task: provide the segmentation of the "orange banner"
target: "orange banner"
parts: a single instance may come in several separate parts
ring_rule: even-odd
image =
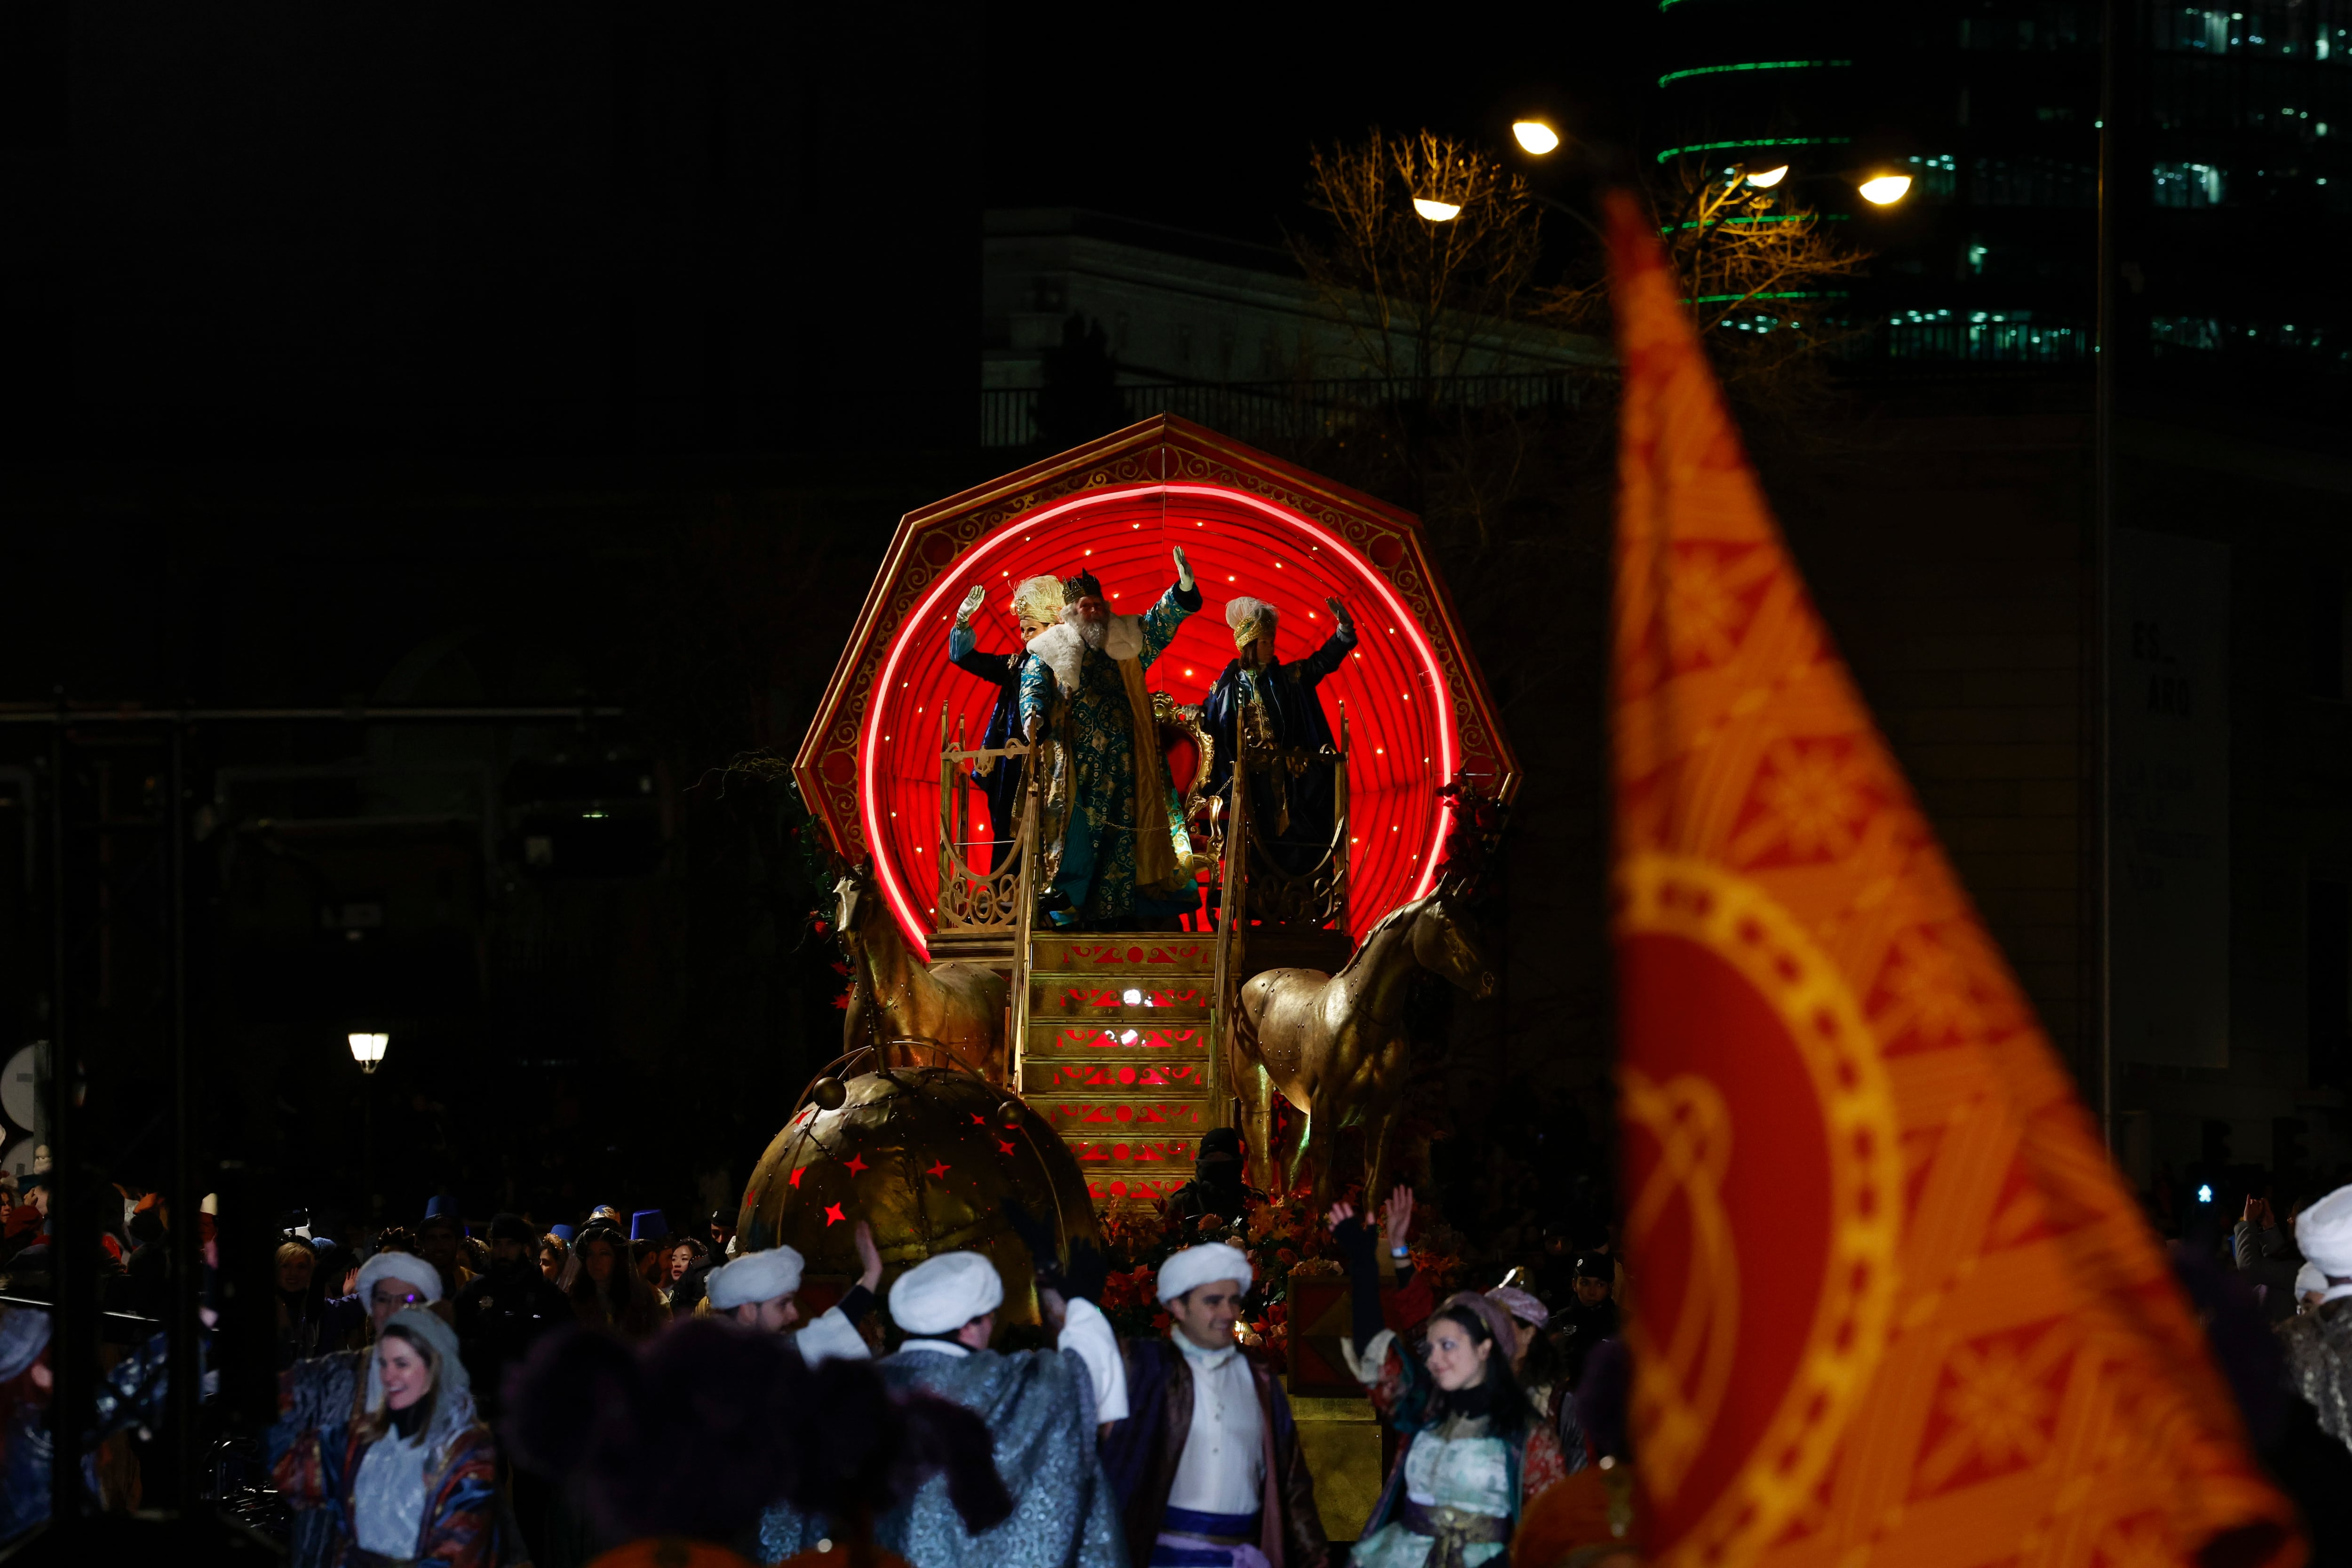
[[[2231,1562],[2288,1568],[2304,1558],[2290,1504],[2264,1480],[2161,1249],[2116,1173],[2011,972],[1973,911],[1832,647],[1760,493],[1645,214],[1622,194],[1611,208],[1613,287],[1623,378],[1612,696],[1616,822],[1613,899],[1622,1028],[1621,1103],[1635,1383],[1633,1460],[1653,1563],[1897,1567],[2188,1563],[2220,1537]]]

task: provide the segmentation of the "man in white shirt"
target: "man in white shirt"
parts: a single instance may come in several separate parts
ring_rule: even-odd
[[[871,1355],[859,1325],[877,1305],[875,1294],[884,1265],[866,1222],[859,1220],[853,1235],[863,1270],[857,1283],[834,1306],[794,1333],[792,1326],[801,1319],[796,1297],[803,1278],[804,1259],[794,1248],[782,1245],[744,1255],[709,1273],[706,1297],[712,1314],[759,1332],[791,1333],[793,1343],[811,1368],[831,1359],[866,1359]]]
[[[1286,1397],[1271,1371],[1242,1356],[1234,1331],[1254,1272],[1244,1253],[1218,1242],[1172,1254],[1159,1271],[1157,1293],[1171,1320],[1169,1338],[1130,1341],[1124,1348],[1130,1416],[1108,1431],[1103,1447],[1105,1468],[1119,1495],[1130,1562],[1142,1568],[1325,1568],[1328,1549]]]
[[[936,1479],[875,1523],[874,1544],[919,1568],[1127,1568],[1117,1499],[1104,1478],[1096,1442],[1098,1422],[1119,1420],[1128,1407],[1117,1336],[1092,1301],[1070,1299],[1055,1349],[1001,1353],[989,1348],[1005,1291],[993,1264],[981,1252],[959,1251],[934,1256],[903,1274],[887,1291],[888,1312],[904,1336],[898,1351],[877,1364],[893,1390],[916,1390],[953,1401],[980,1415],[991,1429],[994,1463],[1014,1501],[1007,1520],[977,1536],[967,1531],[948,1497],[945,1479]],[[780,1506],[762,1518],[759,1544],[761,1562],[778,1563],[830,1538],[830,1523]]]

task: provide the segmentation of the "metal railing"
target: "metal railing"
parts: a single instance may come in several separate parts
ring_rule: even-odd
[[[1203,384],[1140,384],[1116,388],[1128,423],[1160,413],[1175,414],[1234,436],[1297,441],[1334,435],[1354,427],[1368,412],[1424,402],[1450,410],[1503,407],[1517,411],[1582,408],[1590,390],[1612,373],[1607,366],[1591,370],[1445,377],[1428,380],[1369,378]],[[1047,440],[1037,421],[1040,389],[991,388],[981,392],[981,444],[987,448],[1027,447]]]

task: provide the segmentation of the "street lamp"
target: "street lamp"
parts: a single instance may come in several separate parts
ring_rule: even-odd
[[[1451,204],[1433,199],[1416,196],[1412,200],[1412,205],[1419,215],[1430,222],[1440,223],[1451,221],[1458,216],[1462,209],[1459,204]]]
[[[1913,189],[1913,176],[1893,172],[1871,173],[1856,180],[1861,171],[1833,172],[1794,174],[1790,164],[1784,164],[1753,172],[1741,165],[1733,165],[1723,171],[1727,184],[1744,184],[1753,189],[1769,190],[1788,183],[1792,185],[1814,181],[1843,180],[1853,182],[1859,194],[1874,205],[1887,206],[1900,201]]]
[[[1540,120],[1514,120],[1511,130],[1519,145],[1528,153],[1538,156],[1548,155],[1560,145],[1560,137],[1553,128]]]
[[[372,1075],[383,1058],[389,1040],[389,1033],[355,1031],[348,1034],[349,1046],[353,1058],[360,1065],[363,1073]]]

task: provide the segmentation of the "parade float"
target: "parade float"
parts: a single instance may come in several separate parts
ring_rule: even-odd
[[[1417,518],[1172,415],[1147,421],[905,516],[793,765],[798,786],[842,865],[834,917],[852,966],[845,1048],[860,1061],[794,1110],[745,1195],[744,1233],[848,1256],[810,1184],[877,1215],[981,1214],[1012,1177],[1108,1214],[1160,1200],[1192,1176],[1200,1136],[1213,1126],[1243,1126],[1256,1186],[1329,1188],[1339,1133],[1360,1131],[1360,1176],[1379,1178],[1409,1067],[1400,1000],[1410,976],[1434,971],[1475,997],[1494,986],[1461,886],[1465,818],[1491,826],[1517,789],[1515,759]],[[982,592],[971,629],[982,650],[1018,652],[1011,598],[1024,579],[1092,573],[1114,613],[1144,611],[1169,585],[1172,549],[1182,549],[1205,601],[1150,666],[1150,709],[1188,831],[1199,894],[1183,915],[1150,930],[1059,929],[1039,914],[1037,789],[992,808],[978,780],[1030,755],[1018,733],[984,744],[997,690],[951,663],[949,637],[972,589]],[[1220,605],[1243,595],[1280,606],[1276,658],[1296,661],[1325,642],[1335,600],[1351,615],[1357,642],[1318,688],[1332,743],[1292,751],[1236,737],[1229,790],[1206,788],[1217,759],[1200,706],[1235,649]],[[1329,778],[1329,838],[1310,855],[1276,854],[1252,796],[1318,769]],[[955,1127],[956,1151],[848,1166],[884,1120],[874,1108]],[[903,1237],[877,1219],[886,1260],[911,1262],[962,1231],[933,1217]],[[1285,1166],[1276,1134],[1278,1103],[1291,1106],[1289,1142],[1312,1156]],[[919,1105],[950,1092],[946,1068],[971,1077],[951,1113]]]

